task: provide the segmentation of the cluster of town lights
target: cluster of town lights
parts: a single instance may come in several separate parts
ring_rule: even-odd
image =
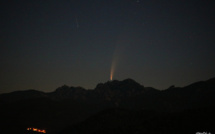
[[[42,129],[34,128],[27,128],[28,131],[33,131],[41,133],[46,133],[46,130]]]

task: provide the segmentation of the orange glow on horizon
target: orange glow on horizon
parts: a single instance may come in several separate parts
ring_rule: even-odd
[[[28,131],[33,131],[41,133],[46,133],[46,130],[42,129],[34,128],[27,128]]]
[[[45,130],[41,130],[42,133],[46,133],[46,131]]]

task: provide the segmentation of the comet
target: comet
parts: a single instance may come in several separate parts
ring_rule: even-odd
[[[113,75],[112,70],[110,76],[110,81],[112,81],[113,77]]]
[[[122,34],[122,35],[119,36],[117,41],[116,44],[115,49],[113,55],[112,64],[111,62],[110,76],[110,80],[111,82],[114,78],[114,75],[116,71],[117,67],[118,69],[118,64],[122,61],[125,51],[129,44],[129,38],[126,36]]]
[[[116,47],[113,57],[111,65],[110,74],[110,81],[112,81],[114,76],[115,71],[118,61],[119,57],[119,53],[117,53],[118,51],[117,47]]]
[[[114,61],[114,59],[111,66],[110,75],[110,81],[114,80],[113,79],[113,77],[115,69],[115,65],[116,65]]]

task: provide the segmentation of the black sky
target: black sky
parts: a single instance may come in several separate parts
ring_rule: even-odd
[[[63,0],[59,1],[55,0],[2,0],[0,10],[1,16],[0,45],[1,43],[0,55],[0,93],[28,89],[35,89],[48,92],[64,84],[71,86],[79,86],[92,89],[100,82],[105,82],[109,80],[112,63],[116,64],[113,79],[123,80],[130,77],[145,86],[151,86],[160,89],[164,89],[173,84],[177,86],[184,86],[193,82],[201,80],[205,80],[215,76],[215,2],[211,0],[138,0]]]

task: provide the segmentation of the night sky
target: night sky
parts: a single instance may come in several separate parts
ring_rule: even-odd
[[[150,86],[159,89],[165,89],[172,85],[179,86],[185,86],[194,82],[215,77],[215,4],[214,0],[112,0],[12,0],[2,0],[0,6],[0,13],[1,17],[0,26],[0,93],[15,91],[19,90],[34,89],[46,92],[54,91],[56,88],[65,84],[71,86],[79,86],[89,89],[93,89],[98,83],[110,80],[110,72],[113,72],[113,79],[122,80],[127,78],[131,78],[145,86]]]

